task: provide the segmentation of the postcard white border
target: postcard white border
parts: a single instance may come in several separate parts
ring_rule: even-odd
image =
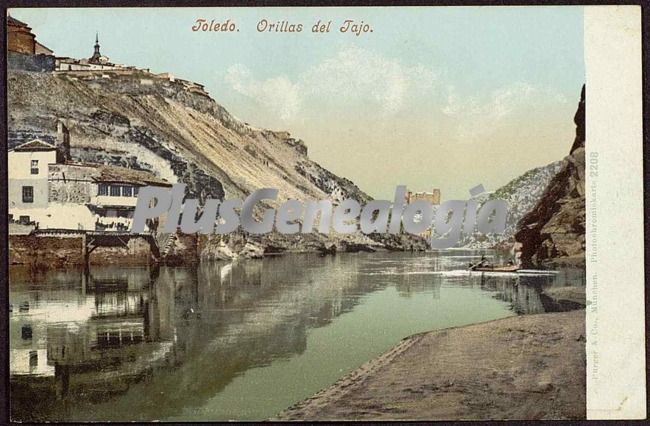
[[[584,10],[584,31],[586,82],[586,245],[586,292],[588,303],[586,310],[587,346],[587,419],[638,419],[646,417],[644,280],[642,89],[641,6],[586,6]]]

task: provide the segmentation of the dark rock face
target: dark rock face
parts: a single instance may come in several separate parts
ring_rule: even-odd
[[[576,136],[569,156],[565,158],[566,163],[560,172],[552,179],[538,203],[519,223],[519,229],[515,236],[516,241],[522,244],[521,262],[526,266],[541,266],[553,263],[584,263],[585,247],[585,89],[583,85],[579,106],[574,118],[576,126]]]
[[[573,145],[569,154],[573,154],[575,150],[581,147],[585,148],[584,147],[585,141],[585,85],[583,85],[581,92],[581,96],[578,108],[574,116],[574,122],[576,125],[576,136]]]
[[[357,187],[353,182],[345,178],[336,175],[314,162],[306,160],[298,162],[295,166],[296,172],[305,177],[314,185],[324,192],[331,195],[336,199],[340,201],[344,199],[351,198],[355,199],[360,202],[366,203],[372,199]]]

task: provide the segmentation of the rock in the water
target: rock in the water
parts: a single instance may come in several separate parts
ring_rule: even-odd
[[[251,259],[255,259],[264,257],[264,248],[258,245],[251,242],[247,242],[237,256],[239,257]]]
[[[224,241],[220,241],[213,250],[208,253],[206,253],[205,258],[216,260],[230,260],[235,258],[235,254],[230,248]]]
[[[375,252],[376,250],[367,244],[361,243],[351,242],[344,240],[339,243],[339,250],[342,252],[356,253],[357,252]]]

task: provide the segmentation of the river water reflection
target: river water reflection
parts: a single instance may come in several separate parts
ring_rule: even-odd
[[[540,292],[547,286],[584,285],[584,271],[573,269],[551,273],[493,274],[467,273],[464,269],[478,254],[464,250],[439,253],[374,253],[331,256],[295,255],[229,264],[218,262],[189,267],[134,268],[94,267],[87,277],[80,270],[37,273],[14,267],[10,271],[10,365],[13,420],[249,420],[264,419],[331,384],[346,373],[386,351],[410,334],[434,329],[471,324],[514,315],[563,309]]]

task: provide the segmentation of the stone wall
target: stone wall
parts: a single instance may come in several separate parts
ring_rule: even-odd
[[[49,174],[48,178],[49,184],[49,202],[74,203],[89,203],[93,194],[96,194],[96,184],[91,180],[92,176],[97,174],[96,168],[91,167],[57,164],[53,164],[49,166]]]
[[[148,265],[152,260],[150,246],[144,239],[139,238],[137,239],[131,239],[128,243],[128,247],[97,247],[90,255],[89,261],[91,265],[105,265],[109,264],[130,265]]]
[[[9,264],[22,264],[45,269],[68,266],[83,265],[82,244],[81,238],[38,237],[31,235],[9,235]]]
[[[9,235],[9,263],[26,265],[36,268],[48,269],[75,266],[80,267],[84,266],[82,237],[48,237],[29,235]],[[89,261],[91,265],[105,265],[109,264],[130,265],[147,265],[152,261],[149,243],[142,239],[132,239],[128,244],[128,248],[120,247],[99,247],[91,253]]]
[[[51,55],[38,54],[38,55],[20,53],[8,51],[7,63],[8,69],[15,70],[19,70],[37,72],[49,72],[54,71],[55,65],[55,57]]]

